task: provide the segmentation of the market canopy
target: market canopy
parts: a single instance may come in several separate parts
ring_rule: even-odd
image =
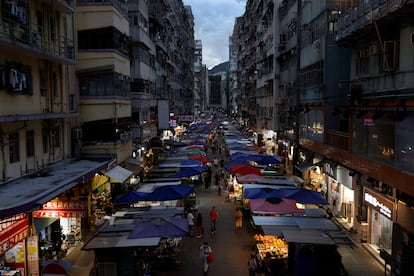
[[[106,172],[105,175],[116,181],[120,183],[122,183],[126,180],[133,175],[133,172],[123,168],[120,166],[115,166],[115,167]]]
[[[141,201],[146,201],[146,200],[148,193],[135,191],[129,191],[125,193],[116,198],[113,202],[114,205],[130,204],[135,203]]]
[[[261,176],[254,174],[247,174],[245,175],[240,175],[236,177],[238,182],[243,183],[249,183],[253,182],[266,184],[281,185],[291,186],[295,186],[295,182],[292,181],[287,179],[280,179]]]
[[[146,238],[155,237],[168,238],[179,237],[183,237],[188,235],[188,224],[187,220],[183,218],[173,217],[161,217],[153,219],[145,220],[136,223],[134,228],[129,235],[128,239]]]
[[[236,160],[250,161],[254,161],[256,162],[260,160],[261,158],[261,156],[257,155],[239,154],[234,154],[230,156],[230,159],[231,161]]]
[[[298,188],[294,189],[284,189],[283,192],[285,198],[293,199],[300,203],[305,204],[327,205],[329,205],[329,204],[323,197],[321,193],[316,191],[301,188]]]
[[[280,164],[281,162],[280,156],[266,155],[262,157],[256,162],[262,165],[275,164]]]
[[[182,199],[189,196],[190,194],[194,192],[194,186],[184,185],[164,185],[166,186],[162,186],[155,188],[149,195],[148,193],[147,200],[150,201],[158,201],[175,200]]]
[[[198,160],[202,162],[204,164],[208,163],[212,163],[214,161],[205,156],[201,155],[189,155],[188,158],[194,160]]]
[[[246,165],[233,165],[231,166],[230,167],[230,173],[233,174],[251,174],[262,175],[261,170],[252,166]]]
[[[193,176],[198,175],[202,173],[207,170],[208,167],[206,166],[199,166],[195,167],[192,167],[186,168],[180,171],[173,175],[172,174],[172,178],[180,178]]]
[[[244,197],[247,199],[255,199],[260,198],[264,199],[269,198],[276,197],[280,198],[283,197],[283,193],[279,190],[281,189],[265,188],[250,188],[248,189],[244,189]]]
[[[249,200],[249,204],[250,210],[254,213],[263,213],[286,214],[300,214],[305,211],[296,207],[296,201],[291,199],[273,198],[262,199],[261,197],[257,199],[253,199]]]

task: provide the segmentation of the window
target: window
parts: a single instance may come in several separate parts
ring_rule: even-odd
[[[43,153],[48,153],[49,141],[48,130],[47,128],[43,128],[42,131],[42,139]]]
[[[392,71],[396,69],[398,64],[398,48],[397,41],[393,40],[389,41],[384,41],[383,65],[383,71]]]
[[[53,129],[52,134],[52,138],[54,138],[54,147],[60,147],[60,129],[61,128],[57,127]]]
[[[364,75],[368,75],[369,73],[369,57],[367,56],[358,56],[356,63],[356,75],[359,76]]]
[[[129,82],[130,82],[127,77],[119,74],[100,74],[102,75],[84,76],[79,78],[80,89],[80,93],[81,97],[96,97],[119,96],[128,96]]]
[[[29,157],[33,157],[34,155],[34,147],[35,143],[34,139],[34,131],[32,130],[28,130],[30,131],[26,131],[26,156]]]
[[[19,133],[15,132],[16,133],[10,133],[8,137],[9,143],[9,157],[10,163],[15,163],[19,161],[20,161],[19,142]]]

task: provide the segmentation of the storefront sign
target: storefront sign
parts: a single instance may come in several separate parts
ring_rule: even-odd
[[[80,201],[50,201],[43,205],[43,207],[41,210],[33,212],[33,217],[36,218],[84,218],[86,214],[86,209],[87,205],[86,202]]]
[[[364,202],[366,203],[386,217],[392,220],[393,220],[393,210],[394,204],[389,200],[378,194],[367,189],[364,189]]]
[[[23,215],[14,216],[14,217],[2,220],[0,220],[0,255],[2,255],[8,250],[18,243],[27,237],[29,233],[29,223],[27,215],[23,213]]]

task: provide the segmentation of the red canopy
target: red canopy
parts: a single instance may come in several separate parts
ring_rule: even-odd
[[[244,174],[242,175],[249,174],[253,174],[261,176],[262,174],[259,168],[254,167],[247,165],[232,165],[230,168],[230,173],[233,174]]]
[[[214,161],[210,159],[205,156],[201,155],[189,155],[188,158],[194,160],[198,160],[202,162],[204,164],[208,163],[212,163]]]
[[[250,209],[252,212],[259,213],[263,212],[264,213],[272,213],[289,214],[302,213],[305,211],[296,207],[296,201],[291,199],[287,199],[285,198],[276,200],[273,198],[262,199],[264,198],[259,198],[257,199],[250,199],[249,202]]]

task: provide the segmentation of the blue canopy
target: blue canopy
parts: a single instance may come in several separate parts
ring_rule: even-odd
[[[236,154],[232,154],[230,158],[232,162],[234,160],[239,160],[254,161],[256,162],[261,160],[263,157],[259,155],[251,155],[240,153],[234,153]]]
[[[300,203],[305,204],[327,205],[329,205],[329,204],[323,197],[321,193],[313,190],[310,190],[301,188],[297,188],[295,189],[283,189],[284,197],[286,198],[293,199]]]
[[[144,220],[137,223],[134,228],[129,235],[128,239],[144,238],[155,237],[167,238],[178,237],[182,237],[187,236],[188,232],[188,224],[187,220],[183,218],[173,217],[159,217],[154,219]]]
[[[180,165],[202,165],[202,162],[198,160],[188,159],[182,161],[181,160]]]
[[[297,202],[304,204],[329,205],[329,204],[323,197],[321,193],[316,191],[300,188],[286,188],[274,189],[270,188],[250,188],[244,190],[244,197],[248,199],[256,199],[260,198],[264,199],[276,197],[281,198],[293,199]]]
[[[283,194],[280,189],[266,188],[250,188],[244,190],[244,197],[247,199],[252,199],[265,198],[263,199],[270,198],[282,198],[283,196]]]
[[[262,157],[256,162],[262,165],[275,164],[280,164],[281,162],[280,156],[278,156],[266,155]]]
[[[114,205],[129,204],[135,203],[139,201],[146,201],[146,200],[148,193],[142,192],[133,191],[129,191],[125,193],[116,198],[113,202]]]
[[[194,192],[194,186],[182,185],[165,185],[156,188],[150,193],[147,195],[146,199],[149,201],[158,201],[175,200],[182,199],[188,196],[192,193]]]
[[[207,170],[208,167],[206,166],[199,166],[195,167],[189,167],[182,170],[171,176],[173,178],[179,178],[188,177],[201,174],[202,173]]]

